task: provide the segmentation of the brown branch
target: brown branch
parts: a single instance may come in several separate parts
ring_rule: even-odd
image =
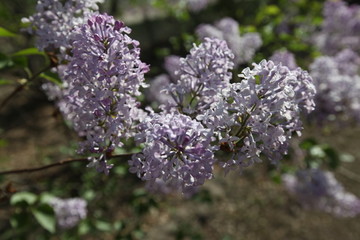
[[[68,159],[62,160],[58,162],[42,166],[38,167],[31,168],[17,169],[4,171],[0,171],[0,175],[7,175],[14,174],[29,173],[39,171],[50,168],[58,166],[60,166],[68,164],[75,162],[80,162],[87,161],[89,162],[88,158],[76,158],[72,159]],[[129,157],[135,153],[127,153],[129,154],[125,154],[113,155],[107,158],[109,159],[118,158],[122,158]]]
[[[16,94],[24,89],[26,85],[36,79],[42,73],[52,68],[51,64],[35,74],[24,83],[15,88],[0,104],[0,111]]]

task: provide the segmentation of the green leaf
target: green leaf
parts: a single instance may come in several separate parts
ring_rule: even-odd
[[[13,56],[22,56],[35,55],[39,55],[46,56],[46,54],[44,52],[40,51],[36,48],[26,48],[28,49],[24,49],[17,52],[12,55]]]
[[[33,205],[36,201],[38,196],[32,193],[28,192],[23,191],[25,192],[19,192],[12,195],[10,202],[11,205],[15,205],[22,202],[26,202],[29,205]]]
[[[265,10],[265,14],[272,15],[276,15],[280,13],[280,9],[275,5],[270,5],[268,6],[267,6]]]
[[[300,148],[304,149],[305,150],[309,150],[318,143],[313,139],[309,139],[311,138],[307,139],[303,141],[299,144]]]
[[[82,221],[79,223],[78,230],[78,234],[81,235],[87,234],[91,229],[91,227],[87,221]]]
[[[13,83],[12,81],[3,79],[0,79],[0,85],[5,85]]]
[[[339,157],[341,162],[347,162],[351,163],[349,162],[353,162],[355,161],[355,157],[353,155],[345,153],[341,153]]]
[[[112,224],[109,223],[104,221],[99,220],[95,222],[95,226],[98,230],[106,232],[111,231],[113,229]]]
[[[39,202],[43,204],[48,204],[53,200],[55,196],[47,192],[43,192],[39,197]]]
[[[46,204],[43,204],[38,207],[31,210],[34,216],[40,225],[45,229],[51,233],[54,233],[56,228],[56,224],[54,211],[53,210],[50,206]]]
[[[17,35],[9,31],[4,28],[0,27],[0,37],[16,37]]]
[[[1,139],[0,137],[0,148],[3,147],[7,146],[8,144],[8,143],[5,139]]]
[[[340,162],[340,159],[338,154],[335,149],[334,149],[330,147],[325,147],[324,150],[325,153],[328,158],[328,165],[331,169],[335,169],[339,166]]]
[[[13,66],[14,63],[13,62],[8,56],[2,53],[0,53],[0,70],[6,68],[6,67],[10,67]]]
[[[62,84],[61,80],[56,78],[44,73],[41,73],[39,76],[45,79],[58,85],[61,86]]]
[[[11,226],[14,228],[19,229],[27,225],[29,219],[29,215],[26,212],[22,211],[20,212],[15,214],[11,216],[10,221]]]

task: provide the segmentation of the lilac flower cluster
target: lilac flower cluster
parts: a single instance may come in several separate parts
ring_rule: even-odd
[[[180,189],[183,193],[196,187],[173,173],[173,168],[179,164],[174,164],[170,168],[164,168],[162,164],[169,164],[163,158],[168,159],[168,148],[177,144],[160,141],[156,145],[156,139],[167,139],[169,134],[165,129],[169,128],[170,122],[178,122],[177,118],[186,119],[196,122],[197,128],[201,130],[205,129],[210,133],[206,135],[209,145],[208,152],[218,153],[221,166],[228,171],[232,169],[241,169],[265,158],[276,164],[287,152],[289,142],[294,132],[300,133],[302,127],[300,112],[310,113],[314,108],[315,87],[309,74],[299,68],[291,70],[287,67],[264,60],[258,64],[254,64],[254,69],[244,69],[238,82],[231,83],[233,64],[231,60],[234,56],[223,40],[206,38],[202,44],[194,47],[186,58],[182,59],[176,72],[178,79],[175,83],[171,83],[167,90],[161,115],[152,114],[141,127],[137,136],[139,143],[144,143],[145,147],[143,153],[136,155],[130,163],[132,172],[136,172],[142,179],[152,181],[146,185],[157,192],[168,192],[170,187]],[[211,158],[207,166],[207,176],[211,176],[211,166],[215,161]],[[156,80],[163,83],[169,84],[169,77],[165,76]],[[200,174],[201,183],[207,178]],[[174,136],[181,137],[182,135],[174,134]],[[168,98],[173,97],[172,103]],[[175,123],[179,127],[184,125]]]
[[[77,27],[73,30],[72,37],[73,54],[72,59],[69,63],[64,79],[69,85],[69,90],[65,97],[67,101],[69,112],[73,113],[72,122],[76,131],[87,140],[80,145],[79,153],[107,153],[112,152],[114,148],[122,145],[121,138],[132,137],[134,124],[143,118],[144,112],[138,108],[139,104],[135,97],[140,95],[139,88],[146,87],[144,80],[144,73],[148,71],[148,66],[140,61],[139,54],[140,54],[139,43],[128,36],[130,29],[121,22],[114,20],[112,16],[95,14],[89,17],[87,23]]]
[[[63,229],[67,229],[71,228],[75,226],[79,223],[79,221],[86,218],[87,214],[87,203],[84,199],[80,198],[69,198],[67,199],[53,198],[50,203],[50,204],[53,208],[56,216],[58,226]]]
[[[36,13],[28,18],[24,18],[21,20],[25,23],[30,23],[30,25],[27,29],[28,32],[37,36],[36,46],[41,50],[54,51],[58,53],[58,57],[62,59],[66,58],[66,50],[71,49],[71,45],[69,41],[69,35],[72,29],[77,25],[85,23],[88,15],[99,9],[97,3],[101,3],[105,0],[69,0],[64,2],[59,0],[39,0],[37,2]]]
[[[314,101],[315,89],[310,76],[299,68],[291,72],[287,67],[276,65],[271,61],[264,60],[258,64],[254,64],[252,71],[248,68],[244,69],[241,75],[242,79],[240,83],[233,83],[227,90],[220,93],[217,99],[207,111],[203,114],[198,115],[197,119],[203,122],[205,126],[212,128],[220,144],[220,150],[226,151],[231,153],[231,158],[221,164],[226,169],[240,168],[245,167],[260,161],[262,156],[276,164],[287,153],[288,143],[293,132],[301,132],[300,111],[311,112],[314,108]]]
[[[213,25],[209,24],[202,24],[197,27],[196,33],[201,40],[207,37],[211,37],[224,40],[227,42],[228,46],[234,54],[234,61],[235,65],[250,62],[254,55],[256,50],[262,45],[262,41],[260,35],[257,33],[248,33],[240,36],[239,28],[239,24],[233,19],[227,17],[220,20]]]
[[[269,60],[273,61],[275,64],[279,64],[280,63],[284,66],[288,67],[291,71],[299,67],[298,66],[295,59],[294,54],[286,50],[277,50],[279,51],[275,51]]]
[[[136,173],[138,177],[149,182],[148,184],[156,184],[157,178],[165,182],[179,187],[183,192],[203,184],[206,179],[212,178],[212,173],[213,165],[215,161],[210,143],[212,134],[210,130],[203,127],[201,123],[189,117],[179,113],[159,114],[153,113],[140,124],[139,128],[139,132],[136,136],[137,143],[143,143],[144,147],[142,153],[134,155],[129,162],[130,168],[130,172]]]
[[[185,58],[180,59],[180,65],[178,70],[176,73],[180,78],[176,84],[172,84],[167,88],[167,93],[173,97],[175,104],[169,103],[165,108],[169,111],[176,109],[183,113],[189,114],[193,114],[196,112],[200,112],[207,108],[214,101],[214,97],[220,89],[225,89],[229,86],[232,75],[230,71],[233,67],[232,59],[233,55],[227,46],[225,41],[207,38],[199,46],[195,46],[190,50],[190,54]]]
[[[333,55],[345,48],[349,48],[358,53],[360,53],[360,6],[356,5],[352,5],[348,6],[347,2],[341,1],[327,1],[323,10],[324,20],[321,32],[315,36],[315,42],[324,54],[329,55]]]
[[[319,122],[329,121],[337,119],[341,122],[352,120],[360,121],[360,117],[360,66],[360,58],[356,53],[349,49],[345,49],[334,56],[333,57],[327,56],[318,57],[310,66],[310,72],[315,82],[318,92],[316,99],[317,107],[314,115]]]
[[[306,170],[298,170],[295,175],[287,174],[283,176],[283,181],[285,186],[289,193],[297,199],[300,204],[309,209],[317,209],[323,211],[342,217],[353,217],[360,214],[360,199],[354,195],[345,191],[343,187],[335,178],[333,173],[316,169],[308,169]]]

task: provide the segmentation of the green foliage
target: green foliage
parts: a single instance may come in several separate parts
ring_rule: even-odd
[[[0,37],[16,37],[17,35],[9,31],[2,27],[0,27]]]

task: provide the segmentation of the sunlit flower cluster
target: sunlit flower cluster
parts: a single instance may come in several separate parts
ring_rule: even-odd
[[[202,24],[196,29],[196,33],[200,39],[205,39],[203,38],[210,37],[225,40],[228,46],[235,56],[233,60],[236,66],[237,65],[244,63],[250,62],[254,56],[256,50],[262,45],[262,41],[260,35],[257,33],[247,33],[242,36],[240,36],[239,24],[234,19],[230,18],[224,18],[217,22],[213,25],[209,24]]]

